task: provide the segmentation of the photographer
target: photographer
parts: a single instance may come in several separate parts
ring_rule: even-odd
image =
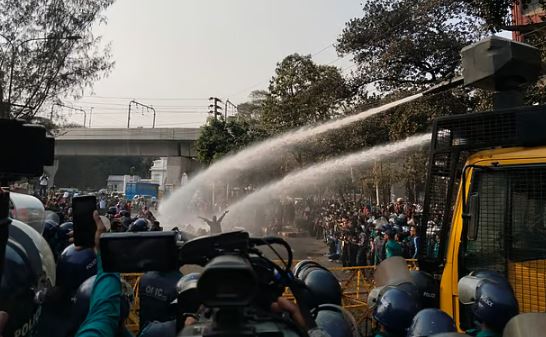
[[[93,287],[90,303],[89,311],[85,320],[81,325],[76,335],[78,337],[114,337],[119,330],[120,312],[121,286],[120,275],[117,273],[104,273],[102,266],[102,262],[100,254],[99,241],[100,235],[106,231],[106,229],[96,210],[93,215],[97,228],[95,236],[95,249],[97,256],[97,275]]]

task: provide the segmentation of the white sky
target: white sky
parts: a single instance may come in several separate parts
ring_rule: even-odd
[[[108,24],[98,26],[95,31],[112,44],[112,55],[117,65],[108,77],[100,81],[75,105],[89,111],[93,106],[92,127],[126,127],[128,102],[133,98],[144,104],[153,105],[157,111],[156,127],[189,127],[201,125],[207,117],[208,97],[216,96],[222,99],[228,98],[236,104],[246,101],[250,91],[266,87],[277,63],[290,53],[311,54],[317,63],[337,65],[345,72],[350,72],[352,64],[349,57],[340,60],[332,46],[348,20],[361,15],[361,0],[118,0],[107,10]],[[131,113],[131,127],[152,127],[152,113]],[[83,112],[73,112],[70,119],[83,125]],[[64,109],[63,113],[69,114],[71,109]]]

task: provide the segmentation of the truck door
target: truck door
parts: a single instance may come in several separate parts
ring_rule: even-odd
[[[529,312],[546,311],[546,166],[528,165],[479,168],[474,170],[470,194],[478,196],[478,225],[473,234],[469,233],[466,225],[463,232],[459,255],[459,277],[466,275],[471,271],[482,270],[490,270],[502,273],[509,279],[518,300],[521,312]],[[461,328],[467,328],[470,321],[469,308],[460,305]]]

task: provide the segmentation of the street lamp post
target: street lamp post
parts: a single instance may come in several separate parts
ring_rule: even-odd
[[[77,40],[81,39],[81,36],[74,35],[72,36],[50,37],[33,38],[25,40],[16,44],[11,40],[0,33],[0,37],[4,38],[8,43],[11,47],[10,73],[9,87],[8,92],[8,105],[11,112],[12,101],[11,103],[11,96],[13,80],[13,74],[14,70],[17,51],[21,46],[29,42],[35,41],[52,40]]]

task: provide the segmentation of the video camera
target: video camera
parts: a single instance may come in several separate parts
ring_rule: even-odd
[[[33,177],[40,176],[43,172],[43,165],[52,165],[54,160],[54,138],[47,135],[45,128],[41,125],[27,124],[23,121],[19,120],[5,119],[0,119],[0,144],[7,145],[2,148],[0,164],[0,180],[2,186],[6,186],[8,181],[12,181],[25,177]],[[5,247],[8,239],[9,225],[11,221],[8,217],[9,215],[9,191],[2,191],[0,198],[0,280],[2,276],[5,252]]]
[[[309,326],[313,328],[314,324],[309,311],[299,299],[301,292],[290,271],[292,260],[292,251],[284,239],[271,237],[261,238],[251,238],[248,233],[239,231],[198,238],[182,243],[176,241],[175,232],[122,233],[106,233],[101,236],[100,244],[104,270],[110,272],[174,271],[184,265],[193,264],[203,266],[204,269],[197,283],[197,291],[200,304],[205,308],[205,314],[200,317],[198,323],[185,328],[181,316],[177,317],[177,328],[182,331],[180,336],[306,336],[307,334],[287,318],[270,312],[271,306],[284,291],[285,287],[290,287]],[[265,257],[259,246],[268,246],[282,260],[280,254],[271,246],[280,244],[287,250],[287,260],[282,267]]]

